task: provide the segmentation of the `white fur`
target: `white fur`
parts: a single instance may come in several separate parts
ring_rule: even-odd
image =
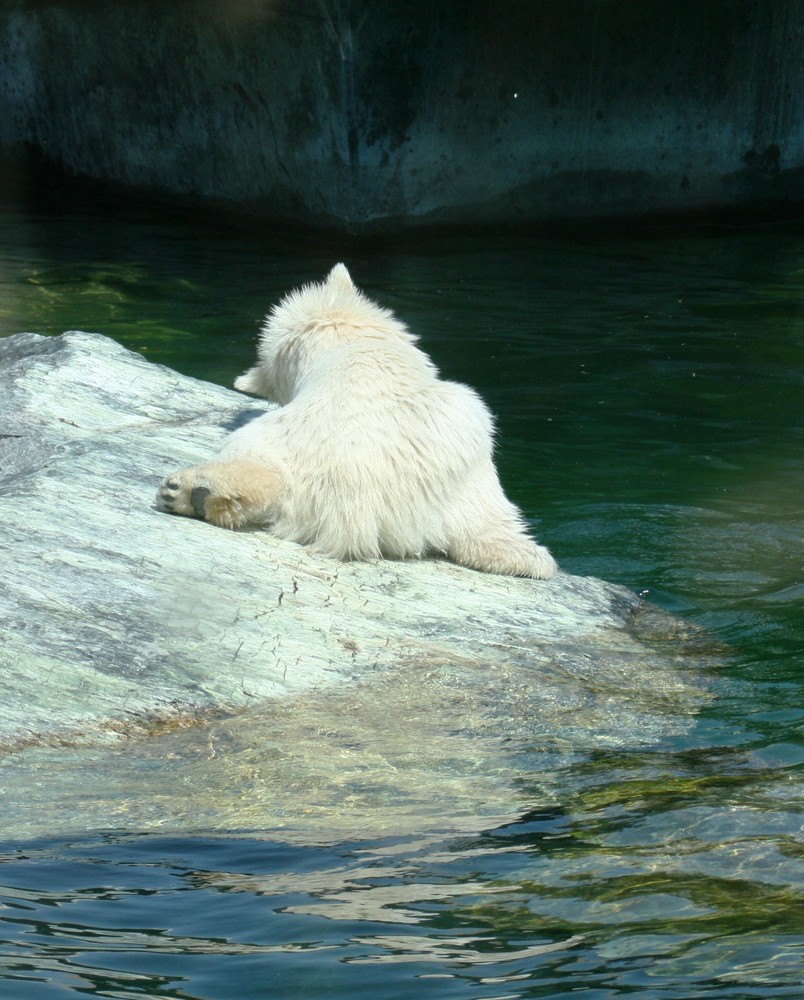
[[[282,405],[229,435],[218,455],[205,465],[180,471],[163,482],[156,503],[162,510],[204,518],[229,528],[262,523],[275,534],[339,559],[406,558],[438,553],[467,566],[486,571],[549,579],[557,568],[550,552],[530,539],[521,514],[503,495],[492,458],[493,420],[484,403],[470,387],[440,379],[432,361],[416,346],[416,339],[392,313],[370,301],[353,284],[344,264],[336,265],[323,283],[307,285],[289,294],[270,313],[263,328],[257,365],[235,381],[236,388],[272,399]]]

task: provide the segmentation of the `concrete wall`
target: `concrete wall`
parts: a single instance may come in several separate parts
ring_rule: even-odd
[[[484,0],[124,0],[116,2],[19,2],[0,6],[0,146],[27,144],[67,171],[170,194],[238,203],[267,215],[358,227],[398,222],[516,220],[675,211],[804,198],[804,6],[797,0]]]

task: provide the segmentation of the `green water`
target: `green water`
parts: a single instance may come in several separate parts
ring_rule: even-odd
[[[567,570],[623,583],[710,633],[727,655],[708,681],[713,697],[686,730],[644,750],[625,737],[621,749],[578,748],[562,756],[520,728],[508,778],[517,787],[519,818],[464,828],[448,813],[424,835],[371,835],[357,826],[345,836],[289,845],[269,829],[263,837],[197,833],[156,836],[136,829],[99,830],[0,847],[0,995],[19,999],[81,996],[198,998],[335,997],[574,998],[600,1000],[630,995],[654,999],[804,997],[802,666],[804,662],[804,229],[792,225],[771,229],[577,233],[549,239],[510,233],[431,234],[362,242],[182,215],[149,206],[71,199],[6,207],[0,213],[0,333],[96,330],[185,373],[227,384],[251,362],[258,322],[279,294],[344,259],[359,284],[410,322],[446,376],[475,385],[498,416],[500,470],[507,489]],[[347,802],[335,826],[348,830]]]

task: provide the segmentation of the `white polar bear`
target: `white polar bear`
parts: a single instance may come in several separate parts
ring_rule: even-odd
[[[266,526],[272,533],[340,559],[407,558],[439,553],[460,564],[487,572],[550,579],[557,568],[552,555],[529,536],[522,515],[502,492],[492,457],[493,420],[478,394],[464,385],[441,380],[431,360],[415,346],[417,339],[391,312],[372,302],[355,287],[344,264],[337,264],[322,284],[309,284],[287,295],[272,311],[263,327],[257,365],[235,381],[235,388],[275,400],[281,407],[257,418],[231,434],[211,462],[175,473],[161,483],[156,506],[171,513],[201,517],[221,527]]]

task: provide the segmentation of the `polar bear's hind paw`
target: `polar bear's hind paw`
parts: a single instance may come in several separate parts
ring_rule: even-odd
[[[264,524],[274,520],[284,487],[283,477],[279,469],[259,463],[245,462],[216,462],[181,470],[163,480],[156,497],[156,508],[169,513],[203,519],[218,526],[233,529],[249,524]]]
[[[173,475],[164,480],[157,495],[156,505],[159,509],[169,513],[198,518],[219,526],[232,529],[243,525],[248,519],[243,500],[239,495],[217,495],[208,485],[198,482],[192,468]]]
[[[210,491],[205,487],[200,487],[186,481],[182,473],[177,473],[162,481],[157,494],[156,503],[157,508],[166,512],[186,516],[204,518],[203,506],[205,497]]]

